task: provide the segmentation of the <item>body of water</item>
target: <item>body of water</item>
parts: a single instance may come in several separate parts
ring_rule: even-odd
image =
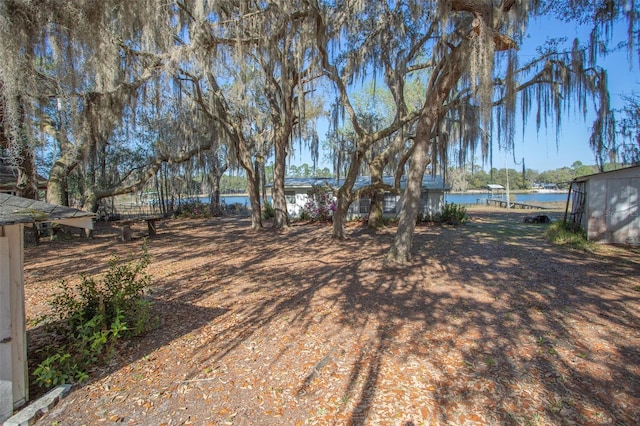
[[[512,194],[515,198],[515,202],[535,205],[541,203],[545,203],[566,202],[567,198],[567,193],[562,192],[560,193],[522,193]],[[447,193],[445,196],[445,201],[449,203],[462,204],[484,204],[488,197],[488,193]]]
[[[541,203],[547,203],[566,202],[567,198],[567,193],[519,193],[513,194],[516,202],[535,205]],[[488,197],[487,193],[447,193],[444,200],[448,203],[462,204],[466,205],[475,204],[484,204]],[[231,205],[237,203],[248,206],[250,205],[248,196],[228,195],[221,195],[221,201],[224,201],[227,205]],[[202,202],[209,202],[209,198],[202,198]]]

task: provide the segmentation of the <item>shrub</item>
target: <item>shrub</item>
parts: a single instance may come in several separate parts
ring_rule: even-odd
[[[263,220],[267,220],[271,219],[275,217],[275,211],[272,204],[271,203],[267,201],[264,205],[263,212]]]
[[[593,249],[593,242],[588,241],[586,233],[580,228],[573,229],[562,221],[558,221],[551,224],[546,231],[545,235],[550,242],[559,245],[566,245],[575,248],[588,251]]]
[[[206,204],[199,201],[191,201],[185,202],[179,204],[175,211],[175,217],[192,218],[205,218],[211,216],[210,207]]]
[[[116,344],[121,338],[141,335],[153,326],[150,301],[143,297],[150,283],[150,278],[145,271],[150,261],[145,245],[142,257],[136,261],[122,263],[118,257],[113,257],[109,262],[109,268],[100,281],[95,278],[83,275],[79,286],[72,288],[64,279],[60,285],[60,290],[50,302],[53,313],[48,317],[41,318],[55,335],[55,343],[44,349],[45,358],[34,371],[36,383],[43,387],[49,387],[69,382],[78,382],[88,378],[89,369],[99,363],[105,363],[111,358]]]
[[[300,218],[307,219],[314,221],[330,221],[336,209],[336,205],[333,196],[332,190],[327,186],[316,185],[312,187],[311,191],[309,192],[307,201],[301,210]]]
[[[469,218],[468,216],[466,207],[453,203],[446,203],[444,208],[441,214],[436,218],[441,222],[450,224],[454,225],[463,224],[467,222]]]

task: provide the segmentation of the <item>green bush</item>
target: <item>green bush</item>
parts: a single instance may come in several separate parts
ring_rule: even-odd
[[[462,205],[460,205],[453,203],[446,203],[444,208],[442,212],[436,217],[440,222],[454,225],[463,224],[467,222],[469,218],[466,207]]]
[[[559,245],[564,245],[583,250],[593,250],[593,242],[588,241],[586,233],[581,228],[573,229],[567,225],[562,221],[558,221],[551,224],[546,231],[545,235],[550,242]]]
[[[49,387],[69,382],[79,382],[89,377],[89,369],[97,364],[106,362],[112,357],[116,343],[122,338],[138,336],[148,331],[154,324],[151,312],[151,303],[143,297],[150,283],[150,276],[145,272],[150,260],[145,246],[141,259],[124,263],[116,256],[109,261],[109,267],[101,280],[83,275],[79,285],[73,289],[64,279],[60,285],[60,290],[50,302],[52,309],[52,315],[41,319],[55,336],[55,343],[44,349],[45,358],[34,371],[36,383],[43,387]]]
[[[185,202],[179,204],[175,211],[175,216],[185,218],[205,218],[211,216],[210,207],[208,204],[203,203],[199,201],[191,201]]]
[[[271,219],[275,217],[275,211],[271,203],[269,202],[265,202],[263,209],[263,220],[267,220]]]

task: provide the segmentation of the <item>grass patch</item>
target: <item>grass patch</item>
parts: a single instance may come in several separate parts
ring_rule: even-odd
[[[575,231],[567,227],[561,220],[550,225],[545,234],[549,241],[557,245],[561,245],[587,251],[592,251],[594,247],[594,244],[588,240],[585,232],[581,230]]]

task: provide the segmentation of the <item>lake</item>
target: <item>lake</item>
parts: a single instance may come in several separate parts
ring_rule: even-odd
[[[515,194],[515,202],[530,204],[547,203],[566,202],[567,198],[567,193],[519,193]],[[448,203],[462,204],[466,205],[477,204],[479,199],[482,204],[487,197],[487,193],[447,193],[444,200]],[[239,203],[248,206],[250,205],[248,196],[228,195],[221,195],[221,201],[223,201],[228,205]],[[201,198],[201,202],[209,203],[209,198]]]

